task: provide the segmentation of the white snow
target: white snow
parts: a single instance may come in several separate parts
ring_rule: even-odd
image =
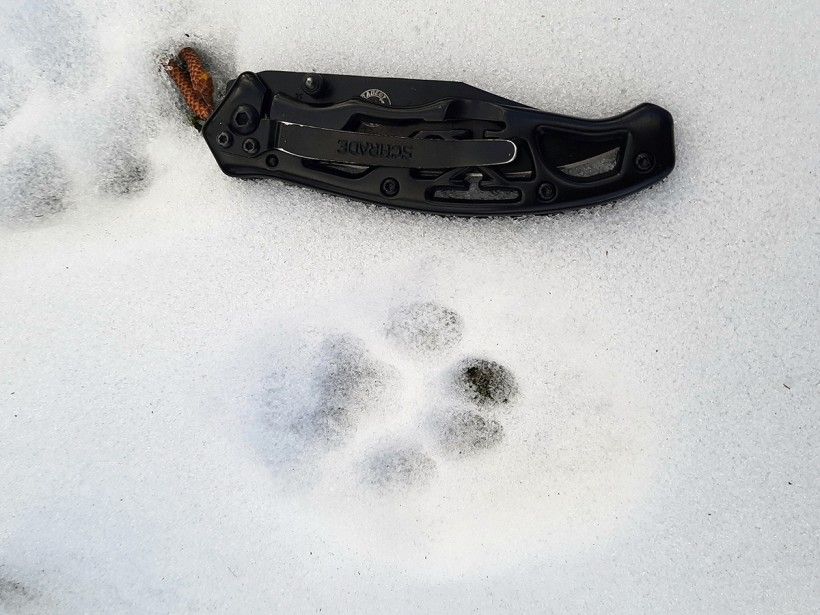
[[[0,612],[308,612],[805,613],[820,603],[818,556],[819,220],[818,16],[816,3],[420,2],[84,2],[4,0],[0,8]],[[273,181],[246,183],[222,175],[157,64],[157,58],[188,43],[204,51],[220,85],[242,70],[281,69],[461,80],[551,112],[606,117],[648,100],[671,110],[676,122],[678,166],[664,183],[612,205],[542,218],[465,220],[401,213]],[[457,370],[470,357],[495,361],[510,371],[509,402],[479,404],[457,385]]]

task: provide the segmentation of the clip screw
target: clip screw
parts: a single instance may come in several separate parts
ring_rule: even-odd
[[[257,141],[252,138],[247,138],[243,143],[242,147],[245,152],[251,154],[255,154],[258,150],[259,145]]]
[[[537,190],[538,198],[543,201],[547,202],[553,200],[556,196],[557,192],[554,184],[550,182],[544,182],[539,185]]]
[[[397,195],[399,191],[400,187],[399,182],[394,178],[388,176],[381,184],[381,191],[383,195],[389,197],[393,197]]]
[[[655,161],[653,156],[648,153],[644,152],[638,154],[635,159],[635,166],[639,172],[644,173],[651,171],[655,165]]]

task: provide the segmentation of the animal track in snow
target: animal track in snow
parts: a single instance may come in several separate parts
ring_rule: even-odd
[[[461,362],[457,367],[455,375],[455,383],[462,394],[477,405],[484,407],[494,407],[509,404],[514,400],[518,393],[518,385],[514,376],[508,369],[496,362],[485,359],[469,358]]]
[[[463,336],[464,321],[455,311],[433,302],[408,303],[391,310],[384,331],[384,339],[411,364],[434,366],[423,387],[435,396],[427,408],[410,410],[404,400],[406,384],[401,368],[379,358],[360,338],[347,334],[328,335],[319,345],[309,377],[298,378],[309,383],[304,402],[286,416],[269,414],[269,424],[279,425],[269,437],[300,435],[294,447],[305,466],[324,456],[338,457],[341,450],[356,451],[359,457],[358,487],[384,493],[418,488],[431,483],[442,460],[452,461],[454,456],[470,456],[497,447],[504,438],[504,428],[496,414],[497,407],[513,405],[518,392],[518,386],[510,370],[493,360],[466,358],[456,364],[446,355],[456,349]],[[282,399],[269,400],[269,409],[282,407]]]
[[[147,157],[136,154],[128,149],[122,150],[115,146],[109,146],[98,164],[96,187],[100,193],[115,196],[123,196],[139,192],[145,189],[149,182],[149,163]]]
[[[323,335],[312,340],[289,335],[274,361],[278,370],[268,378],[260,404],[263,419],[252,435],[280,487],[317,524],[324,536],[355,544],[358,552],[390,562],[417,562],[420,569],[441,571],[454,564],[478,561],[494,566],[532,550],[591,540],[613,526],[642,486],[653,445],[646,395],[616,355],[581,338],[570,340],[572,351],[551,347],[520,360],[504,346],[505,340],[487,340],[485,323],[481,331],[470,330],[470,321],[449,307],[428,301],[401,305],[389,310],[380,331]],[[487,349],[499,346],[504,362]]]
[[[308,420],[314,434],[329,442],[338,443],[357,429],[358,425],[389,388],[397,375],[394,369],[373,357],[360,340],[342,336],[331,336],[324,341],[320,354],[320,362],[315,369],[313,378],[319,393],[318,401]]]
[[[460,315],[450,309],[433,302],[419,302],[403,305],[391,311],[386,331],[388,338],[407,351],[420,354],[432,353],[451,348],[458,344],[462,339],[464,324]]]
[[[474,411],[455,411],[446,420],[441,421],[439,434],[440,442],[445,451],[460,455],[469,454],[493,447],[502,441],[504,434],[503,424],[494,419],[485,417]]]
[[[376,452],[371,455],[364,468],[363,481],[367,484],[379,490],[400,490],[427,485],[435,474],[437,463],[424,452],[414,447],[403,447],[399,446]]]
[[[10,226],[31,224],[63,211],[66,207],[66,198],[69,182],[55,154],[36,141],[0,168],[0,178],[5,178],[0,184],[0,222]]]

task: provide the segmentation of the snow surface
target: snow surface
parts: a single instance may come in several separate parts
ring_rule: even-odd
[[[3,1],[0,11],[0,612],[309,612],[804,613],[820,604],[818,557],[818,315],[818,145],[818,11],[816,2],[458,2],[178,2]],[[678,165],[666,182],[613,205],[535,219],[463,220],[396,212],[273,181],[248,183],[222,176],[157,64],[157,58],[187,43],[203,49],[220,85],[241,70],[285,69],[461,80],[553,112],[600,118],[652,100],[675,115]],[[464,385],[465,364],[494,365],[491,394]]]

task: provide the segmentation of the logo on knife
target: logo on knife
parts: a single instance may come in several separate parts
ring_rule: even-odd
[[[371,88],[361,93],[360,96],[364,100],[386,106],[392,106],[391,100],[387,93],[377,88]]]
[[[371,157],[389,159],[412,159],[413,155],[412,146],[373,142],[371,141],[339,139],[337,143],[337,153],[342,154],[348,154],[363,157]]]

